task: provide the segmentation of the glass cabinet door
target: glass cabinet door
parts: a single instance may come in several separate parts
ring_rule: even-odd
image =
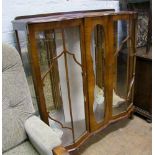
[[[113,55],[113,70],[112,75],[113,79],[112,106],[112,115],[114,116],[118,115],[127,111],[132,103],[133,84],[134,82],[134,67],[133,40],[134,36],[132,36],[133,34],[130,30],[135,29],[133,26],[132,21],[123,19],[125,20],[119,20],[113,21],[114,42]]]
[[[80,26],[78,26],[45,30],[36,32],[35,35],[35,40],[36,42],[39,61],[39,65],[41,74],[41,79],[44,98],[45,98],[46,110],[49,116],[49,125],[56,130],[59,129],[63,131],[62,144],[65,146],[71,145],[77,141],[80,137],[86,133],[86,128],[85,105],[85,86],[84,88],[85,75],[83,63],[83,58],[84,50],[82,53],[81,36]]]

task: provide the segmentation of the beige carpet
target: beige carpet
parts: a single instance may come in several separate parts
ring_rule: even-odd
[[[91,138],[85,144],[81,146],[79,150],[74,153],[74,154],[87,155],[151,155],[152,153],[152,125],[148,123],[144,120],[136,116],[135,115],[133,120],[127,119],[124,120],[116,123],[110,126],[98,134]]]

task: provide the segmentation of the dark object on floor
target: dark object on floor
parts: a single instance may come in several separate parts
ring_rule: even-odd
[[[148,122],[151,122],[152,118],[152,59],[151,52],[146,55],[145,50],[141,49],[139,49],[137,53],[136,68],[135,82],[135,86],[134,103],[136,112],[146,117]]]

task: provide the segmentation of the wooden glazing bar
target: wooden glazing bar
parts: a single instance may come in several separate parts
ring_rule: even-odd
[[[75,142],[74,126],[73,121],[72,108],[71,101],[70,86],[69,81],[68,68],[67,61],[67,57],[66,50],[67,52],[66,48],[65,41],[64,29],[63,28],[61,32],[62,34],[63,47],[64,53],[65,69],[66,73],[67,87],[67,93],[68,91],[67,95],[68,94],[69,108],[71,120],[72,132],[73,138],[73,142]]]
[[[42,77],[41,80],[44,81],[44,80],[49,73],[49,71],[50,73],[53,68],[54,64],[51,64],[49,67],[49,68],[46,72]]]
[[[47,74],[51,71],[54,65],[53,63],[50,64],[49,68],[46,73],[42,76],[42,80],[44,80],[44,78],[46,77]],[[66,53],[67,53],[73,56],[73,58],[75,61],[79,66],[82,67],[82,65],[77,60],[75,56],[76,55],[69,52],[67,50]],[[55,61],[59,58],[66,52],[64,51],[59,54],[58,56],[55,57],[52,59],[53,60],[53,62]],[[73,55],[74,55],[74,56]],[[50,60],[51,60],[51,59]]]
[[[42,76],[42,80],[44,80],[44,79],[47,75],[52,69],[54,65],[53,63],[52,63],[46,73]],[[57,56],[53,58],[53,61],[55,61],[59,58],[64,54],[64,51],[62,52]]]
[[[72,55],[75,62],[82,68],[82,66],[78,61],[75,56],[76,55],[68,51],[66,51],[67,54]]]
[[[49,115],[49,118],[54,121],[58,123],[62,128],[66,128],[67,129],[72,130],[72,128],[64,126],[63,125],[61,122],[53,118]]]
[[[118,48],[114,54],[116,56],[118,56],[118,54],[121,50],[123,46],[128,40],[129,38],[130,40],[130,38],[129,34],[121,43],[120,47]]]
[[[133,76],[131,81],[130,82],[128,91],[126,100],[129,101],[130,101],[130,97],[132,94],[132,89],[134,84],[135,76]]]

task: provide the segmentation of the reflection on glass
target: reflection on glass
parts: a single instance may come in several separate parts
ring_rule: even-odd
[[[84,101],[83,85],[82,72],[82,68],[79,64],[81,64],[82,64],[81,58],[80,39],[80,32],[78,27],[73,27],[69,28],[66,28],[65,31],[65,35],[66,45],[67,51],[68,51],[72,54],[74,54],[77,61],[76,63],[75,60],[73,59],[73,55],[67,54],[67,61],[69,77],[70,91],[72,105],[73,121],[75,137],[75,139],[77,139],[82,136],[82,135],[86,130],[86,125]],[[77,64],[77,62],[80,63],[78,64]]]
[[[92,53],[91,51],[93,61],[93,65],[95,80],[94,97],[93,111],[94,111],[95,118],[98,123],[103,121],[104,120],[105,108],[104,90],[104,49],[104,29],[102,25],[96,25],[92,34]]]
[[[58,30],[50,30],[48,31],[40,32],[36,33],[37,46],[40,66],[41,71],[41,75],[43,84],[43,88],[46,106],[47,112],[49,112],[49,122],[51,127],[58,131],[63,131],[62,142],[62,144],[68,145],[73,143],[73,139],[71,127],[71,121],[70,117],[69,110],[66,116],[65,110],[70,108],[69,107],[67,95],[67,89],[65,71],[64,62],[64,58],[63,54],[59,59],[54,59],[63,51],[62,42],[62,37],[60,33],[62,31]]]
[[[52,88],[51,89],[52,86],[50,78],[50,74],[48,74],[44,79],[43,83],[44,85],[43,89],[45,97],[46,107],[48,112],[53,109],[55,108],[54,101],[53,102]]]
[[[50,31],[48,31],[37,33],[37,37],[38,53],[40,62],[41,74],[41,75],[43,79],[44,88],[44,92],[46,103],[46,107],[48,112],[49,111],[53,109],[51,108],[56,108],[56,109],[61,106],[62,102],[59,85],[59,80],[58,65],[57,60],[55,61],[53,61],[53,59],[56,55],[55,44],[54,35],[54,31],[52,30]],[[50,69],[52,70],[49,70],[51,66],[54,66]]]
[[[28,37],[26,37],[26,33],[22,31],[18,31],[19,40],[20,44],[21,52],[22,61],[24,69],[26,76],[26,77],[28,84],[31,95],[32,100],[35,110],[35,112],[38,116],[39,114],[38,109],[36,96],[34,88],[34,85],[32,77],[32,73],[30,63],[28,52],[28,43],[26,39],[24,39]]]
[[[115,41],[114,60],[114,68],[113,75],[114,79],[113,90],[113,104],[112,102],[113,110],[113,115],[116,115],[121,113],[127,110],[127,102],[126,102],[128,82],[127,81],[128,71],[127,67],[128,63],[128,43],[127,45],[128,40],[128,36],[127,32],[128,26],[126,21],[117,21],[119,22],[115,22]]]
[[[86,127],[84,101],[83,87],[82,70],[81,66],[78,64],[81,64],[81,57],[79,29],[78,27],[74,27],[70,28],[67,28],[63,30],[60,29],[52,30],[36,33],[36,37],[38,48],[38,53],[40,62],[41,74],[42,78],[44,95],[46,104],[47,111],[49,112],[50,119],[50,123],[51,127],[56,129],[61,129],[63,132],[62,140],[62,144],[66,146],[71,144],[79,138],[86,131]]]

